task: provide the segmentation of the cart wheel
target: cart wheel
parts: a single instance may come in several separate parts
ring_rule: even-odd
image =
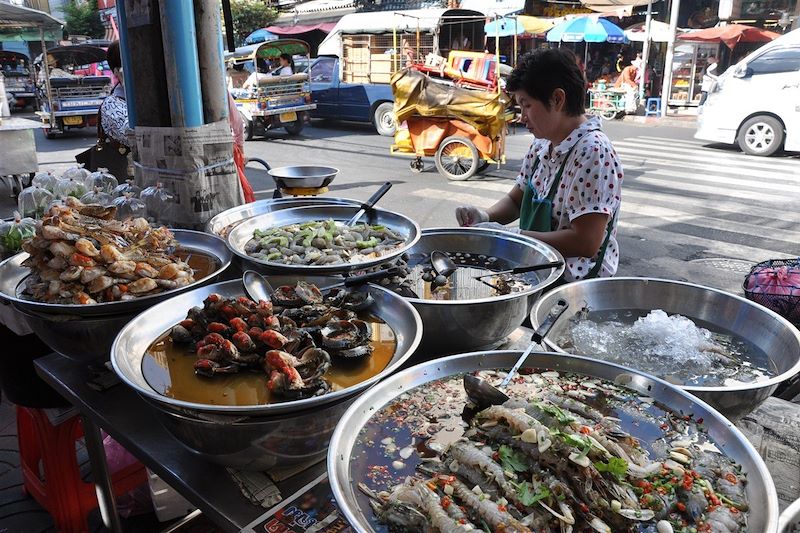
[[[418,173],[416,174],[423,172],[424,168],[424,164],[421,158],[416,158],[410,162],[410,168],[413,173]]]
[[[442,141],[435,155],[435,162],[437,170],[450,180],[459,181],[466,180],[475,175],[478,170],[480,163],[479,153],[475,145],[469,139],[459,136],[451,136]]]
[[[253,122],[249,120],[242,113],[241,116],[245,126],[245,139],[249,141],[253,139],[254,133],[254,127]]]
[[[304,126],[304,121],[302,117],[303,116],[299,116],[297,120],[287,123],[283,124],[284,129],[291,135],[295,136],[300,134]]]
[[[619,112],[617,109],[610,107],[611,108],[604,109],[602,112],[602,117],[608,120],[611,120],[616,118]]]
[[[46,138],[49,139],[55,139],[57,134],[53,132],[51,128],[44,128],[44,133]]]

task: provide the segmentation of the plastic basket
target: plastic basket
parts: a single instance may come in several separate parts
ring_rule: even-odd
[[[753,266],[743,282],[743,290],[746,298],[763,306],[779,314],[796,326],[800,326],[800,283],[775,282],[769,287],[764,286],[759,278],[764,276],[765,272],[775,271],[785,268],[787,273],[794,274],[800,281],[800,258],[792,259],[775,259],[762,262]],[[784,292],[787,294],[777,294],[773,292]]]

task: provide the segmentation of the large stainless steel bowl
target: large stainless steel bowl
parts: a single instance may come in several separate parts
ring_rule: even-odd
[[[795,533],[800,531],[800,498],[794,502],[781,513],[779,520],[778,533]]]
[[[324,187],[331,183],[340,170],[332,167],[322,166],[300,165],[302,166],[290,166],[275,168],[268,171],[268,175],[272,176],[279,188],[319,188]]]
[[[245,293],[240,279],[207,286],[181,295],[153,307],[138,316],[122,329],[112,347],[111,359],[114,369],[121,379],[155,407],[161,421],[170,432],[189,449],[213,461],[238,468],[264,469],[279,463],[300,462],[324,454],[336,421],[354,396],[398,369],[417,348],[422,334],[422,322],[413,307],[391,291],[372,285],[360,288],[370,292],[376,302],[370,311],[385,321],[396,334],[397,348],[387,367],[370,379],[342,390],[320,396],[297,401],[260,405],[220,406],[182,401],[162,396],[147,383],[142,371],[142,360],[148,347],[160,336],[185,317],[191,307],[198,305],[211,293],[218,293],[226,297],[240,296]],[[268,276],[273,287],[297,282],[296,276]],[[302,279],[322,286],[335,280],[334,278],[311,277]]]
[[[207,232],[226,238],[231,229],[243,221],[258,215],[290,208],[320,205],[361,205],[360,201],[351,199],[331,197],[299,197],[295,198],[265,199],[234,207],[216,215],[207,223],[205,228]]]
[[[527,278],[540,281],[526,291],[488,298],[468,300],[432,300],[417,298],[406,298],[421,315],[426,331],[423,336],[420,352],[426,354],[447,354],[493,348],[524,322],[533,303],[545,289],[557,281],[564,271],[563,267],[529,274]],[[429,255],[431,251],[462,252],[496,257],[513,266],[531,265],[561,260],[561,256],[555,249],[540,241],[507,232],[477,228],[432,228],[423,230],[419,241],[407,253]]]
[[[741,465],[748,478],[746,489],[750,505],[748,516],[748,532],[774,532],[778,522],[778,499],[774,484],[763,460],[743,434],[730,422],[708,405],[695,397],[664,381],[632,369],[583,357],[553,353],[532,353],[523,366],[572,372],[622,383],[645,396],[650,397],[678,413],[693,413],[695,417],[704,419],[704,426],[721,451]],[[370,521],[372,510],[360,497],[356,485],[360,480],[354,476],[353,463],[371,454],[363,454],[354,459],[353,452],[362,429],[375,413],[410,389],[437,379],[482,369],[507,368],[513,366],[521,351],[491,351],[457,355],[424,363],[403,371],[383,381],[359,397],[341,418],[331,440],[328,456],[328,473],[333,493],[346,519],[359,532],[373,531]]]
[[[419,240],[420,228],[414,221],[404,215],[377,208],[369,209],[358,222],[385,226],[405,237],[405,242],[380,256],[350,263],[327,265],[295,265],[257,259],[248,255],[245,251],[245,246],[253,237],[253,232],[257,229],[275,228],[292,224],[331,219],[338,222],[346,222],[359,210],[359,206],[320,205],[316,206],[292,208],[268,213],[251,218],[236,226],[229,234],[227,240],[228,246],[244,266],[267,273],[295,273],[303,275],[318,275],[349,272],[373,267],[392,260],[405,252]]]
[[[601,278],[570,283],[548,293],[535,304],[531,314],[531,321],[534,327],[540,324],[553,304],[560,299],[566,300],[571,306],[544,342],[555,351],[564,351],[555,341],[571,317],[586,305],[593,311],[631,311],[647,313],[652,310],[660,309],[670,314],[679,314],[736,334],[768,355],[777,374],[769,380],[732,386],[682,386],[684,390],[706,401],[731,420],[736,420],[753,410],[771,395],[781,382],[800,372],[800,332],[785,319],[764,307],[745,299],[723,291],[690,283],[650,278]]]
[[[18,287],[30,273],[29,269],[20,265],[29,255],[23,252],[0,264],[0,298],[11,302],[14,308],[23,315],[34,333],[54,351],[72,359],[87,362],[108,359],[112,345],[120,329],[142,310],[171,297],[215,281],[230,265],[232,255],[222,239],[205,233],[187,230],[174,230],[176,238],[184,249],[214,256],[219,266],[217,270],[186,287],[123,302],[114,302],[89,305],[63,305],[42,303],[17,297]]]

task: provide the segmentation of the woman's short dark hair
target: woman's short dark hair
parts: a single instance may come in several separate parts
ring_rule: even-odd
[[[586,84],[584,76],[576,62],[575,55],[571,51],[555,48],[553,49],[537,50],[524,55],[517,66],[513,70],[508,79],[506,89],[510,92],[522,90],[549,108],[552,95],[556,89],[561,88],[566,94],[564,111],[570,116],[577,116],[583,114],[585,110]]]
[[[112,71],[118,69],[122,67],[120,52],[120,48],[119,41],[113,41],[107,49],[107,60],[109,67]]]

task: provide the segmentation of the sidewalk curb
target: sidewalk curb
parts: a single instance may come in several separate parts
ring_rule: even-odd
[[[663,126],[680,127],[694,129],[696,128],[697,116],[693,115],[688,115],[660,117],[652,117],[632,115],[625,115],[622,121],[652,126]]]

